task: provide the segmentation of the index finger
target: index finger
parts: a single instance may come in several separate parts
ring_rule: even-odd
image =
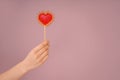
[[[33,50],[35,53],[42,49],[44,46],[48,45],[49,42],[46,40],[44,41],[33,49]]]

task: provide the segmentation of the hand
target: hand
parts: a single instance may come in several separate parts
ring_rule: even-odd
[[[38,67],[46,61],[48,57],[48,52],[49,42],[47,41],[42,42],[40,45],[39,45],[30,51],[28,55],[24,60],[13,67],[5,72],[1,74],[0,75],[0,80],[18,80],[25,74],[30,70],[34,69],[34,68]]]
[[[48,41],[45,41],[43,42],[39,45],[30,51],[26,58],[22,61],[23,69],[26,69],[24,70],[29,71],[30,70],[38,67],[46,61],[48,57],[48,53],[49,43]]]

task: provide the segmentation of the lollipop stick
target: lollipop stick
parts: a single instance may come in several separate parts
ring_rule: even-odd
[[[46,26],[44,26],[44,40],[46,40]]]

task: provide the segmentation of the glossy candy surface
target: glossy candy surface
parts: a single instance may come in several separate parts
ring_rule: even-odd
[[[38,15],[38,19],[43,26],[46,26],[52,22],[53,18],[52,14],[48,12],[42,12]]]

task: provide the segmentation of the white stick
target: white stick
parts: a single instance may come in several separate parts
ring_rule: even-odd
[[[44,40],[46,40],[46,26],[44,26]]]

